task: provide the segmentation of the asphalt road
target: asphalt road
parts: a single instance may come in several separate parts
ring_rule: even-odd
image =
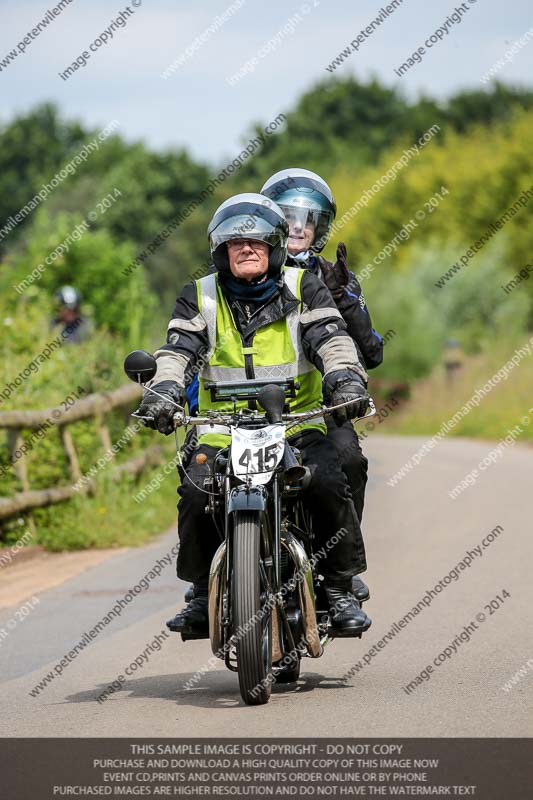
[[[208,641],[184,642],[175,634],[161,639],[161,647],[102,704],[95,700],[165,629],[164,622],[180,605],[185,585],[176,581],[173,563],[140,594],[35,697],[29,693],[71,649],[173,546],[176,537],[171,531],[147,547],[122,552],[43,593],[22,618],[20,604],[0,610],[0,670],[0,736],[302,736],[533,736],[533,669],[527,668],[509,692],[502,688],[533,656],[532,566],[533,562],[533,449],[514,445],[455,501],[447,493],[493,448],[493,443],[445,440],[394,488],[386,482],[418,448],[424,439],[370,436],[365,445],[372,466],[364,523],[369,565],[366,575],[373,596],[365,608],[375,621],[363,639],[332,641],[322,659],[305,659],[298,685],[274,687],[269,706],[245,707],[240,700],[236,676],[221,665],[204,675],[192,690],[183,686],[211,655]],[[457,578],[451,578],[424,609],[383,638],[424,596],[494,529],[493,539]],[[431,664],[434,670],[407,694],[404,687]],[[471,621],[476,623],[469,641],[455,639]],[[434,665],[447,646],[451,655]],[[487,607],[498,594],[503,600]]]

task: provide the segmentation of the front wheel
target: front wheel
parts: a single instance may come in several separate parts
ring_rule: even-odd
[[[271,695],[272,666],[271,610],[266,606],[267,588],[261,575],[261,516],[260,512],[240,511],[235,513],[233,536],[233,574],[232,587],[233,634],[236,638],[237,669],[241,696],[247,705],[256,705],[267,703]]]

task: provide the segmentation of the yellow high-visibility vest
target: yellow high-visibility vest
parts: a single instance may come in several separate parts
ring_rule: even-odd
[[[305,270],[289,267],[284,267],[285,282],[292,294],[300,301],[298,306],[285,317],[256,330],[251,347],[245,347],[229,306],[220,287],[217,274],[212,274],[196,281],[198,308],[207,326],[209,346],[199,373],[199,414],[203,416],[208,410],[233,411],[234,405],[232,401],[213,402],[209,391],[205,389],[205,382],[225,382],[240,383],[249,380],[246,372],[245,355],[251,356],[255,380],[294,378],[300,385],[295,398],[289,401],[290,411],[296,413],[320,407],[323,401],[322,390],[322,377],[317,368],[306,359],[301,342],[299,323],[302,312],[301,293],[301,281]],[[199,443],[221,448],[227,446],[229,430],[223,426],[206,426],[198,426]],[[290,430],[291,435],[305,428],[314,428],[326,433],[326,428],[322,418],[316,418]],[[238,401],[237,408],[247,408],[247,401]]]

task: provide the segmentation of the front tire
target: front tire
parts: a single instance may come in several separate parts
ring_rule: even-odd
[[[267,703],[270,697],[272,680],[272,650],[271,609],[263,614],[261,610],[265,603],[267,587],[263,585],[260,569],[261,551],[261,516],[260,512],[238,511],[235,515],[233,537],[233,573],[232,588],[233,632],[236,637],[237,664],[240,692],[244,702],[249,705],[258,705]]]

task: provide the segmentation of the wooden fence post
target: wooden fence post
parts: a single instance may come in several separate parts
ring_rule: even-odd
[[[30,485],[28,475],[26,454],[22,453],[18,458],[15,454],[17,450],[24,445],[24,438],[20,428],[7,429],[7,443],[10,460],[11,460],[15,473],[21,484],[24,492],[29,491]],[[32,515],[28,513],[28,526],[34,538],[36,534],[36,526]]]
[[[59,433],[67,458],[71,475],[74,482],[78,481],[82,476],[78,458],[75,448],[70,430],[65,426],[59,426]]]

